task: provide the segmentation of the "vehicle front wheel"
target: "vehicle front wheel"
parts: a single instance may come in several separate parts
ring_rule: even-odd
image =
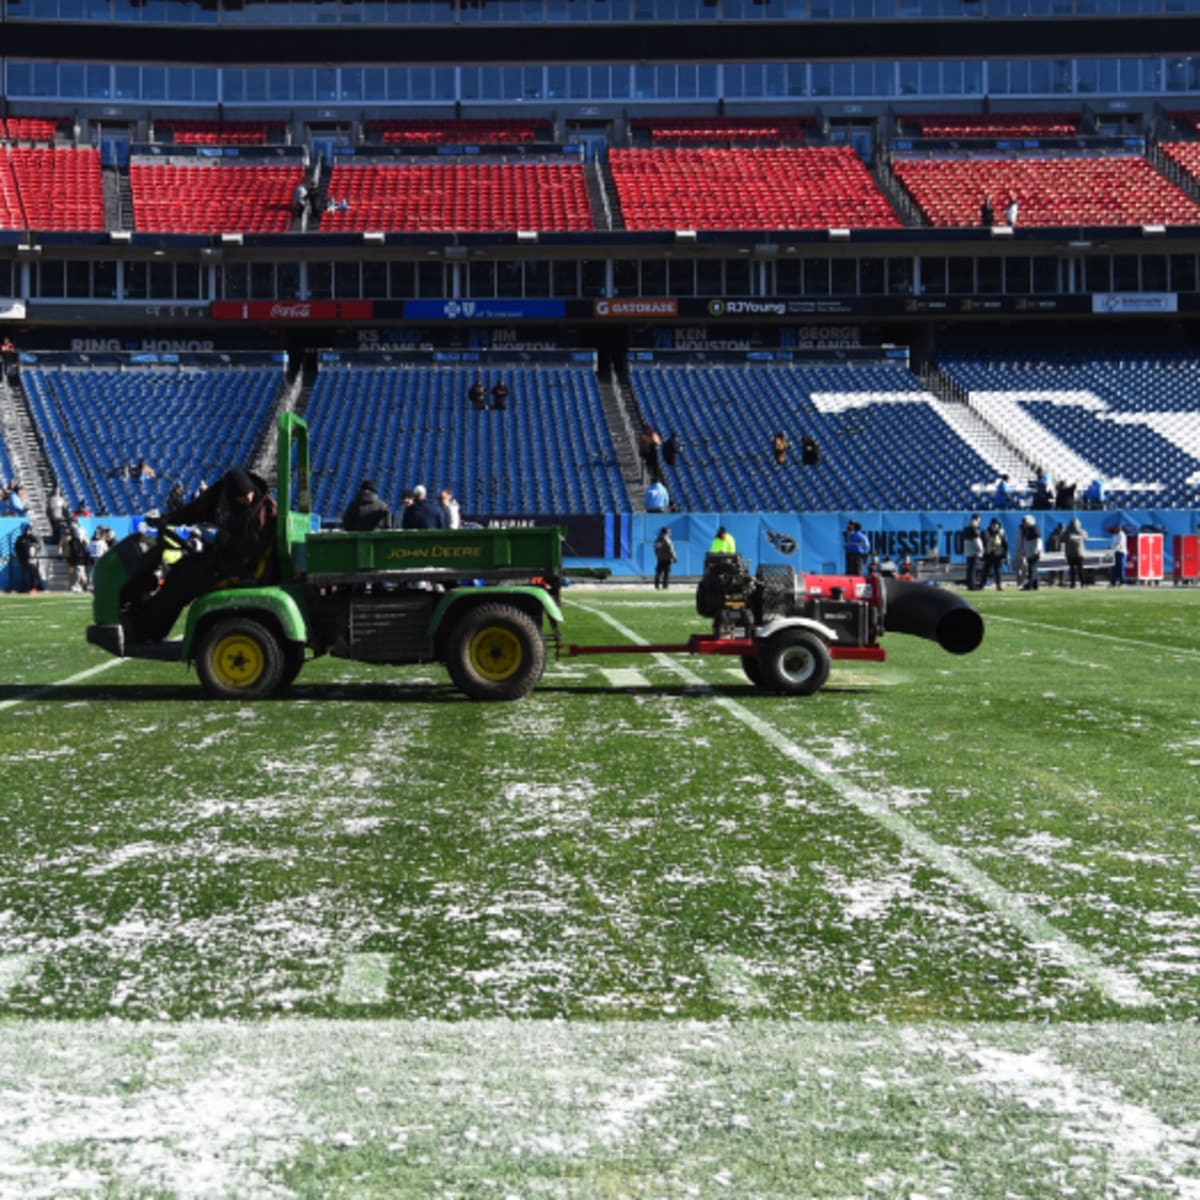
[[[453,682],[468,697],[479,700],[509,700],[521,698],[536,686],[545,669],[546,646],[537,622],[523,610],[504,604],[484,604],[471,610],[453,629],[448,642],[446,662]]]
[[[207,694],[217,699],[260,699],[270,696],[280,686],[284,672],[284,653],[276,636],[261,623],[249,618],[231,618],[216,623],[201,636],[195,659],[198,676]]]
[[[768,639],[761,652],[759,662],[764,685],[775,691],[790,695],[810,695],[819,690],[828,679],[831,662],[829,651],[824,641],[814,633],[800,629],[786,629]]]

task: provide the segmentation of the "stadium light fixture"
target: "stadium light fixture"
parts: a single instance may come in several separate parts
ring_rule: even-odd
[[[675,238],[676,242],[693,243],[697,241],[697,232],[693,229],[677,229],[675,232]]]
[[[132,232],[128,230],[112,230],[109,234],[109,240],[113,243],[130,243],[132,238]]]
[[[533,230],[516,230],[516,238],[519,243],[537,243],[539,239],[538,231]]]
[[[1163,224],[1142,224],[1141,229],[1143,237],[1161,237],[1166,235],[1166,226]]]
[[[384,244],[386,235],[384,231],[370,230],[362,232],[362,239],[364,243],[373,244]]]
[[[1011,238],[1013,235],[1013,228],[1009,225],[994,225],[990,227],[990,234],[992,238]]]
[[[220,239],[223,244],[230,245],[243,245],[243,234],[240,232],[227,232],[220,235]]]
[[[846,241],[850,240],[851,232],[849,228],[839,227],[830,227],[827,231],[829,241]]]

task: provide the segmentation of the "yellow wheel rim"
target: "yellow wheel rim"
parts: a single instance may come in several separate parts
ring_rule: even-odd
[[[225,688],[244,688],[254,685],[260,678],[265,667],[265,656],[262,647],[257,640],[244,634],[237,633],[221,638],[215,645],[212,656],[212,673],[216,682]]]
[[[522,643],[519,637],[510,630],[500,627],[488,627],[481,630],[472,637],[468,649],[469,660],[476,673],[492,682],[505,681],[521,668],[524,658]]]

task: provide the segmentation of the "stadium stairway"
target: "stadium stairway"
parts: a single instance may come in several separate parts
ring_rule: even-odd
[[[53,475],[36,432],[31,408],[18,376],[0,378],[0,427],[16,478],[21,483],[33,532],[44,537],[52,533],[46,511],[46,505],[53,483]]]
[[[636,446],[637,433],[634,423],[633,407],[615,369],[611,367],[598,373],[598,386],[605,417],[612,435],[622,476],[634,509],[639,510],[642,506],[640,498],[645,485],[641,472]]]

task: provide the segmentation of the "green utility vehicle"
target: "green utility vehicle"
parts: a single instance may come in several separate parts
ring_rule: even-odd
[[[310,493],[308,427],[301,417],[287,412],[279,418],[277,581],[267,586],[221,586],[190,603],[182,638],[162,642],[126,644],[122,611],[155,583],[165,555],[187,553],[185,541],[171,528],[127,537],[96,563],[90,642],[121,656],[194,663],[204,691],[217,699],[263,699],[294,680],[308,659],[325,655],[385,664],[445,663],[454,684],[473,700],[512,700],[535,688],[545,669],[548,639],[558,640],[563,531],[556,527],[446,531],[314,532]]]

